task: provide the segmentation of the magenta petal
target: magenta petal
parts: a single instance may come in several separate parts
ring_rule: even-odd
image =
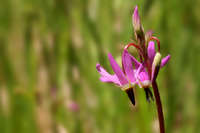
[[[145,69],[144,64],[141,64],[137,72],[138,79],[141,81],[149,80],[149,76],[147,71]]]
[[[164,57],[161,62],[161,68],[165,66],[168,62],[171,57],[169,54],[168,56]]]
[[[136,69],[135,76],[138,80],[139,74],[142,70],[143,68],[143,64],[139,64],[141,65],[137,68],[139,69]]]
[[[118,85],[121,85],[116,75],[115,74],[113,75],[109,74],[99,63],[98,65],[97,63],[96,68],[100,74],[101,75],[100,80],[103,82],[110,82],[114,83]]]
[[[145,71],[143,71],[139,73],[139,80],[143,82],[144,81],[148,80],[149,82],[149,76],[147,72]]]
[[[100,77],[99,81],[100,79],[102,82],[106,82],[113,83],[119,86],[121,86],[121,85],[116,75],[112,75],[109,77],[104,76]]]
[[[148,73],[145,69],[144,64],[141,64],[139,68],[137,69],[136,74],[137,81],[138,85],[142,88],[147,87],[150,85],[150,81]]]
[[[127,52],[129,51],[125,50],[124,51],[122,55],[122,63],[125,73],[130,81],[133,82],[135,82],[134,71],[132,62],[131,57],[131,55]]]
[[[140,67],[141,63],[134,58],[134,57],[129,54],[129,55],[131,59],[131,60],[134,64],[135,69],[138,69]]]
[[[151,64],[153,61],[154,57],[156,53],[155,49],[155,45],[153,41],[150,41],[148,45],[148,59],[149,57]]]
[[[124,50],[124,52],[128,55],[126,55],[129,59],[130,57],[131,62],[134,63],[134,69],[138,69],[140,67],[141,63],[135,59],[132,55],[129,54],[127,50]]]
[[[114,59],[110,53],[109,52],[108,57],[112,68],[119,80],[122,86],[123,85],[128,84],[128,81],[125,76],[123,72],[120,67]]]

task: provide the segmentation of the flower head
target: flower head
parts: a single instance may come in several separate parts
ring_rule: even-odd
[[[164,119],[160,97],[157,84],[156,81],[160,68],[164,67],[167,63],[169,60],[171,56],[169,55],[163,58],[164,59],[161,58],[160,47],[160,43],[159,39],[153,36],[153,32],[151,31],[150,31],[145,34],[143,28],[141,24],[137,5],[134,10],[133,17],[133,24],[135,36],[135,41],[130,43],[129,44],[125,46],[122,56],[122,70],[120,67],[116,62],[110,53],[109,55],[108,53],[108,58],[110,62],[110,64],[114,72],[114,74],[110,74],[99,64],[96,65],[96,67],[101,76],[100,79],[103,82],[111,82],[117,85],[124,91],[128,94],[128,96],[133,104],[134,106],[135,104],[135,99],[133,89],[134,88],[135,88],[137,84],[139,87],[144,89],[147,101],[150,101],[150,97],[153,101],[155,99],[154,98],[150,88],[152,86],[156,102],[158,113],[159,122],[160,128],[160,132],[164,133],[165,132],[164,123]],[[132,56],[128,53],[128,49],[130,46],[134,46],[137,50],[139,57],[140,61],[138,61]],[[155,41],[157,42],[158,51],[156,51],[154,40]]]
[[[120,87],[123,91],[127,92],[127,93],[133,104],[135,104],[134,94],[132,90],[134,89],[137,84],[140,88],[144,88],[147,99],[149,102],[149,98],[150,96],[153,100],[153,95],[151,92],[150,88],[152,84],[152,82],[156,80],[159,70],[166,65],[170,58],[170,55],[169,55],[165,57],[161,60],[160,48],[160,42],[157,38],[152,35],[153,33],[154,32],[150,31],[145,34],[142,27],[138,11],[138,7],[136,6],[134,10],[133,17],[133,24],[135,32],[136,38],[136,45],[135,43],[131,43],[125,46],[124,50],[122,54],[122,68],[119,66],[113,57],[109,52],[108,57],[110,64],[114,72],[114,74],[110,74],[99,64],[96,65],[96,68],[101,76],[100,79],[103,82],[110,82],[115,84]],[[140,57],[140,61],[136,60],[133,56],[128,53],[128,49],[130,46],[134,46],[138,51],[139,57]],[[156,52],[155,44],[154,41],[156,41],[158,46],[158,52]]]
[[[96,68],[100,74],[101,75],[100,80],[103,82],[110,82],[115,84],[120,87],[123,91],[126,91],[129,96],[132,95],[134,96],[133,91],[132,89],[136,87],[135,86],[137,83],[135,76],[136,71],[140,69],[138,69],[140,65],[140,64],[134,57],[129,54],[127,50],[124,50],[122,56],[122,66],[123,70],[122,70],[113,57],[109,52],[108,57],[110,64],[115,74],[110,74],[99,64],[96,65]],[[131,100],[134,105],[135,103],[135,101]],[[133,64],[134,64],[136,69],[134,69]]]

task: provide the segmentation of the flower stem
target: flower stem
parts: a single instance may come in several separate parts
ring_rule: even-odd
[[[153,79],[152,84],[152,85],[156,101],[157,109],[158,116],[160,129],[160,133],[165,133],[165,132],[164,117],[162,107],[162,105],[159,92],[158,89],[158,87],[155,79],[154,81]]]

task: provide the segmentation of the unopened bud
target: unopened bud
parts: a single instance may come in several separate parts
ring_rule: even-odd
[[[138,10],[138,6],[136,6],[134,10],[133,17],[132,16],[133,22],[133,26],[136,32],[139,31],[140,31],[141,28],[141,24],[139,15]]]
[[[161,59],[161,54],[158,52],[157,52],[154,58],[152,68],[152,76],[151,80],[154,81],[156,80],[158,74],[160,69]]]
[[[161,60],[161,54],[158,52],[157,52],[154,58],[153,62],[153,66],[156,67],[156,66],[160,66]]]
[[[145,36],[146,42],[148,42],[152,36],[153,32],[154,31],[150,30],[146,32]]]
[[[134,10],[134,12],[132,18],[133,20],[132,21],[134,29],[134,31],[136,38],[138,44],[141,45],[141,46],[144,52],[145,46],[144,47],[145,43],[145,34],[142,26],[141,23],[138,11],[138,7],[136,6]]]

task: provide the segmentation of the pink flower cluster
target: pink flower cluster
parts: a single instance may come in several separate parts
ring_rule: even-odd
[[[134,92],[133,90],[137,85],[141,88],[144,88],[147,100],[153,99],[153,95],[150,89],[152,82],[157,79],[156,78],[160,69],[166,65],[170,58],[170,55],[167,56],[162,59],[161,60],[160,47],[160,42],[156,37],[152,36],[152,32],[147,32],[145,35],[143,28],[141,24],[140,19],[138,12],[138,7],[136,6],[134,10],[133,17],[133,23],[135,35],[136,37],[136,41],[129,44],[125,46],[125,47],[122,54],[122,68],[119,66],[113,57],[109,52],[108,57],[110,64],[114,72],[114,74],[109,73],[99,64],[96,65],[96,69],[97,69],[100,75],[100,80],[103,82],[110,82],[115,84],[121,88],[121,89],[127,93],[134,106],[135,104]],[[140,62],[128,52],[128,47],[133,46],[137,49],[140,58]],[[154,41],[156,41],[158,46],[158,51],[156,51],[155,45]]]

